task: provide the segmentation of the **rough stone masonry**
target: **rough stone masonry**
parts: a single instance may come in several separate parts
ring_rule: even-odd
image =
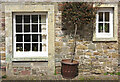
[[[114,42],[109,41],[95,42],[92,41],[93,33],[93,27],[90,28],[92,29],[88,29],[89,27],[89,25],[80,29],[79,34],[77,40],[77,47],[75,59],[78,61],[79,61],[79,73],[84,75],[99,74],[103,74],[108,72],[111,73],[115,72],[117,73],[119,71],[118,66],[118,60],[119,56],[118,52],[119,48],[118,45],[120,45],[120,29],[119,30],[119,36],[118,38],[119,40]],[[54,2],[39,2],[39,0],[28,0],[30,1],[24,0],[4,0],[6,1],[1,1],[0,6],[0,51],[2,66],[2,74],[5,75],[6,75],[6,69],[9,69],[9,62],[6,62],[6,55],[7,55],[5,51],[6,51],[5,46],[7,46],[5,42],[6,38],[5,25],[5,13],[7,13],[5,10],[5,5],[9,5],[10,4],[14,5],[18,4],[23,5],[54,5],[55,11],[54,10],[55,15],[54,19],[55,33],[55,63],[56,73],[60,74],[61,72],[61,65],[60,61],[63,59],[68,58],[70,58],[73,50],[73,41],[74,41],[71,35],[66,35],[66,30],[63,30],[62,27],[62,23],[61,19],[62,13],[58,8],[59,8],[58,5],[60,3]],[[47,61],[43,62],[45,61],[39,62],[41,61],[29,62],[12,62],[12,60],[9,61],[12,63],[12,69],[11,67],[12,75],[35,75],[39,76],[38,75],[42,76],[43,75],[47,75],[50,70],[46,70],[48,69],[48,63]],[[118,17],[120,20],[120,1],[119,4],[119,13]],[[109,4],[111,3],[107,3],[107,0],[104,3]],[[114,0],[108,0],[112,2]],[[119,26],[118,24],[119,28],[120,28],[120,25]],[[9,16],[9,13],[8,14]],[[120,24],[120,21],[119,23]]]

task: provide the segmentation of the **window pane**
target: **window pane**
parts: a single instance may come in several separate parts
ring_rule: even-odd
[[[30,25],[24,25],[24,32],[30,32]]]
[[[39,23],[41,23],[41,15],[39,15]]]
[[[38,41],[42,42],[42,35],[40,33],[40,40]]]
[[[24,51],[30,51],[30,43],[25,43],[24,46]]]
[[[104,27],[105,31],[105,32],[109,33],[109,23],[105,23],[105,29]]]
[[[24,15],[24,23],[30,23],[30,15]]]
[[[16,42],[23,42],[23,35],[21,34],[16,34]]]
[[[41,32],[41,23],[39,26],[39,32]]]
[[[103,12],[99,12],[99,21],[103,21]]]
[[[38,35],[37,34],[33,34],[32,37],[32,42],[38,42]]]
[[[22,32],[22,25],[16,25],[16,32]]]
[[[45,33],[46,33],[46,25],[42,24],[41,29],[42,27],[42,32]]]
[[[30,34],[25,34],[24,37],[24,41],[26,42],[30,42]]]
[[[109,21],[109,12],[105,12],[105,21]]]
[[[17,43],[16,46],[16,51],[23,51],[23,44],[21,43]]]
[[[103,23],[99,23],[98,28],[99,26],[98,31],[99,32],[103,32]]]
[[[16,15],[16,23],[22,23],[22,15]]]
[[[32,15],[32,23],[38,23],[38,15]]]
[[[38,51],[38,43],[32,43],[32,51]]]
[[[40,43],[40,51],[42,51],[42,43]]]
[[[32,32],[38,32],[38,25],[36,24],[34,25],[33,23],[32,28]]]
[[[45,42],[46,42],[46,35],[43,35],[42,37],[42,41]]]
[[[41,15],[41,23],[46,23],[46,15]]]

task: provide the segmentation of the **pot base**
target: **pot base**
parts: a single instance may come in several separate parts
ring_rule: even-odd
[[[63,78],[70,79],[71,79],[77,76],[78,74],[78,65],[79,63],[77,61],[73,60],[73,62],[70,62],[70,59],[65,59],[61,61],[62,66],[61,67],[61,73],[63,77]]]

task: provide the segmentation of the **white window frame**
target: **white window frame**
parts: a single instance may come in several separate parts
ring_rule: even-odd
[[[13,13],[13,51],[14,53],[13,57],[16,58],[31,58],[44,57],[48,57],[48,17],[47,13]],[[39,51],[35,52],[37,51],[32,51],[24,52],[24,49],[23,52],[16,52],[16,32],[15,19],[16,14],[17,15],[46,15],[46,33],[43,33],[42,32],[37,34],[43,34],[44,35],[45,34],[46,36],[46,42],[43,44],[46,44],[46,51],[42,51],[42,52]],[[38,27],[39,29],[39,24],[40,24],[38,19]],[[30,23],[30,29],[32,24],[33,23]],[[29,34],[27,33],[21,33],[24,34]],[[23,40],[24,42],[24,38],[23,36]],[[17,34],[19,34],[18,32]],[[33,34],[32,32],[31,34]],[[33,41],[32,43],[34,43]]]
[[[97,11],[96,18],[96,38],[112,38],[113,36],[113,8],[101,8]],[[99,17],[98,13],[100,12],[104,12],[102,13],[107,12],[109,12],[109,21],[107,22],[104,21],[104,17],[105,17],[103,13],[103,22],[101,23],[109,23],[110,24],[109,27],[109,33],[99,33],[98,30],[99,30],[98,27],[99,22],[100,24],[99,19]]]

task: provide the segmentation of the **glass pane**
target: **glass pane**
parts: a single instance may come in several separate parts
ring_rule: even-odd
[[[103,23],[99,23],[98,28],[99,26],[98,31],[99,32],[103,32]]]
[[[38,25],[36,24],[34,25],[33,23],[32,28],[32,32],[38,32]]]
[[[46,42],[46,35],[43,35],[42,38],[42,42]]]
[[[25,34],[24,37],[24,42],[30,42],[30,34]]]
[[[24,15],[24,23],[30,23],[30,15]]]
[[[38,51],[38,43],[32,43],[32,51]]]
[[[30,32],[30,25],[24,25],[24,32]]]
[[[103,21],[103,12],[99,12],[99,21]]]
[[[109,12],[105,12],[105,21],[109,21]]]
[[[41,23],[39,26],[39,32],[41,32]]]
[[[25,43],[24,46],[24,51],[30,51],[30,43]]]
[[[23,51],[23,44],[21,43],[17,43],[16,46],[16,51]]]
[[[32,37],[32,42],[38,42],[38,35],[37,34],[33,34]]]
[[[22,15],[16,15],[16,23],[22,23]]]
[[[32,23],[38,23],[38,15],[32,15]]]
[[[16,25],[16,32],[22,32],[22,25]]]
[[[42,42],[42,35],[40,33],[40,40],[38,41]]]
[[[42,43],[40,43],[40,51],[42,51]]]
[[[109,23],[105,23],[105,29],[104,27],[105,31],[105,32],[109,33]]]
[[[23,35],[21,34],[16,34],[16,42],[23,42]]]
[[[46,25],[42,24],[41,28],[42,26],[42,32],[45,33],[46,33]]]
[[[46,15],[41,15],[41,23],[46,23]]]
[[[41,15],[39,15],[39,23],[41,23]]]

